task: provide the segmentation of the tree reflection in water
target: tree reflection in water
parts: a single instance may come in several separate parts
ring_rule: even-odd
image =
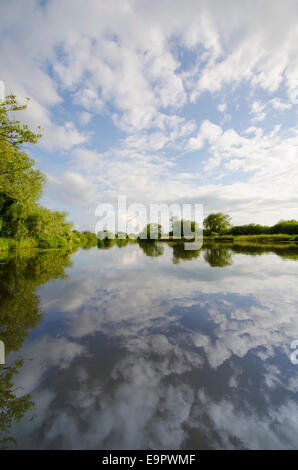
[[[71,253],[51,250],[42,252],[23,251],[13,256],[4,256],[1,261],[0,268],[0,339],[5,343],[6,362],[9,361],[9,354],[20,349],[25,339],[29,334],[40,322],[43,316],[40,306],[40,301],[36,291],[38,287],[53,279],[62,279],[66,276],[64,269],[71,266],[70,257]],[[23,364],[21,359],[0,367],[0,449],[6,449],[9,444],[16,443],[14,437],[9,435],[9,429],[15,422],[19,422],[23,417],[34,405],[29,394],[21,396],[21,391],[14,388],[14,377],[20,370]]]
[[[21,360],[14,360],[14,353],[21,348],[27,336],[41,321],[43,317],[37,288],[53,279],[64,279],[65,275],[65,268],[71,266],[70,258],[71,253],[50,250],[43,252],[24,251],[9,257],[4,257],[0,263],[0,338],[5,344],[7,365],[0,367],[0,448],[6,449],[16,443],[11,429],[14,424],[22,420],[24,416],[29,417],[34,414],[34,404],[29,394],[22,393],[22,389],[16,389],[16,374],[23,373],[28,364]],[[115,239],[117,240],[98,240],[98,248],[115,250],[115,258],[112,253],[98,252],[103,262],[102,274],[104,270],[104,260],[108,260],[111,265],[117,267],[119,252],[125,247],[134,252],[138,251],[137,244],[147,257],[158,258],[164,256],[164,262],[159,270],[158,263],[148,263],[146,256],[140,256],[140,269],[146,274],[150,293],[147,304],[151,316],[151,309],[157,308],[157,318],[159,318],[159,302],[163,300],[162,291],[157,291],[156,298],[152,297],[151,288],[153,284],[151,277],[161,280],[166,272],[165,267],[172,263],[176,265],[186,263],[191,274],[197,272],[197,264],[201,264],[202,281],[212,273],[218,276],[216,270],[206,269],[205,262],[212,268],[231,266],[238,253],[256,256],[266,253],[274,253],[283,259],[298,260],[298,247],[294,245],[270,246],[261,245],[253,246],[234,244],[205,243],[200,250],[185,250],[184,243],[141,241]],[[229,322],[230,305],[225,304],[218,293],[219,298],[207,292],[201,294],[201,303],[196,306],[195,297],[193,305],[175,310],[175,314],[180,311],[182,319],[193,327],[196,347],[204,347],[215,365],[219,357],[208,339],[208,330],[215,323],[221,332],[219,336],[223,338],[226,333],[225,322]],[[124,280],[124,289],[115,290],[115,285],[119,285],[118,273],[106,282],[105,289],[100,291],[99,297],[94,296],[94,306],[90,300],[90,293],[88,289],[82,303],[85,315],[92,330],[98,318],[97,312],[100,306],[101,296],[108,300],[109,292],[112,292],[110,314],[112,327],[117,326],[117,319],[114,315],[115,307],[121,306],[126,314],[129,303],[130,289],[133,294],[138,283],[139,271],[135,277],[132,267],[126,276],[120,273]],[[239,319],[240,331],[229,328],[228,333],[231,337],[230,343],[240,343],[245,351],[246,345],[242,326],[248,329],[250,339],[253,335],[248,328],[252,324],[261,331],[255,337],[255,347],[261,347],[262,343],[259,338],[266,338],[265,331],[267,327],[261,320],[258,324],[258,316],[253,317],[253,308],[247,317]],[[274,340],[277,348],[286,343],[282,334],[280,339],[276,332],[280,331],[277,315],[272,317],[268,314],[268,322],[272,321],[272,333],[268,337],[268,343],[264,342],[264,348]],[[177,267],[167,273],[179,275],[175,288],[183,282],[183,289],[189,288],[185,295],[190,295],[194,290],[197,297],[197,286],[192,287],[190,277],[184,278],[184,270]],[[247,293],[241,295],[232,291],[231,295],[236,307],[245,312],[245,303],[241,305],[241,299],[247,302]],[[136,321],[137,337],[136,341],[139,346],[139,328],[143,329],[143,322],[139,315],[133,316],[129,328],[129,336],[136,317],[141,323],[141,327]],[[212,305],[211,313],[200,314],[202,308],[201,304]],[[82,273],[79,284],[88,283],[89,271]],[[291,316],[283,324],[288,324],[291,333],[295,324]],[[211,315],[217,308],[224,321],[218,320]],[[136,308],[145,305],[142,294]],[[165,290],[168,296],[167,286],[172,282],[172,276],[170,282],[165,278]],[[222,353],[221,348],[226,345],[219,339],[220,358]],[[55,285],[52,293],[55,298],[59,290]],[[162,330],[158,330],[157,340],[164,336]],[[101,276],[96,284],[102,285],[105,279]],[[177,345],[175,336],[175,348],[170,353],[171,361]],[[175,308],[176,290],[172,296],[173,304]],[[252,307],[256,308],[264,302],[262,299]],[[280,304],[276,300],[276,312],[280,311]],[[238,273],[228,269],[227,276]],[[229,359],[230,342],[225,353]],[[78,283],[76,283],[71,296],[77,289]],[[152,341],[156,341],[156,335],[152,334]],[[251,271],[248,271],[247,279],[250,279]],[[147,351],[153,351],[150,343]],[[254,293],[254,283],[250,292]],[[187,264],[192,259],[193,265]],[[73,378],[72,371],[68,377]],[[135,243],[134,247],[126,246]],[[158,288],[159,283],[153,280]],[[286,339],[291,336],[287,332]],[[264,271],[267,266],[262,264]],[[160,347],[166,346],[161,342]],[[136,256],[135,263],[139,262]],[[207,333],[202,334],[205,328]],[[221,273],[223,279],[225,273]],[[174,360],[174,372],[176,367]]]

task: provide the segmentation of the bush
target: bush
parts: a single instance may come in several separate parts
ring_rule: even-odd
[[[228,233],[232,235],[238,236],[241,235],[252,235],[265,234],[270,233],[269,230],[270,228],[267,226],[263,226],[259,224],[246,224],[248,225],[236,226],[232,227],[229,231]]]
[[[0,251],[7,251],[9,249],[10,243],[11,240],[7,238],[0,238]]]
[[[276,234],[280,233],[292,235],[294,234],[298,234],[298,222],[295,220],[291,220],[287,221],[281,221],[276,224],[270,228],[270,233]]]
[[[97,238],[96,234],[89,231],[85,231],[81,233],[79,233],[77,232],[79,237],[80,243],[81,246],[86,249],[93,247],[91,246],[96,246],[97,242]]]

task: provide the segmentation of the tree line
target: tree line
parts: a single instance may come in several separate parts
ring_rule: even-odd
[[[274,235],[279,234],[298,235],[298,221],[294,220],[282,220],[272,226],[268,226],[259,224],[249,224],[233,226],[231,222],[231,217],[222,213],[213,213],[204,219],[204,223],[205,235],[210,235],[214,234],[239,236],[244,235]]]
[[[294,220],[280,221],[272,226],[267,226],[258,224],[232,225],[231,216],[221,213],[211,213],[203,221],[204,236],[211,236],[226,235],[230,236],[253,235],[276,235],[280,234],[289,235],[298,235],[298,221]],[[172,218],[169,232],[165,233],[161,224],[155,223],[148,223],[136,238],[140,240],[157,240],[171,238],[179,238],[200,235],[200,229],[199,224],[195,221],[180,219],[176,218]],[[114,235],[113,233],[107,231],[103,231],[98,234],[100,239],[109,238],[130,238],[130,236],[124,233]]]
[[[72,229],[72,223],[67,220],[67,213],[59,211],[52,211],[40,205],[39,201],[45,181],[45,177],[36,167],[36,162],[24,151],[23,146],[29,144],[36,144],[41,136],[40,132],[36,133],[30,130],[28,126],[15,119],[11,119],[11,114],[25,109],[27,105],[18,105],[15,95],[8,95],[5,100],[0,101],[0,250],[12,247],[31,247],[47,248],[54,247],[63,248],[82,245],[86,247],[97,245],[97,235],[87,231],[81,233]],[[244,235],[279,234],[298,235],[298,224],[296,220],[281,221],[271,227],[258,224],[249,224],[238,226],[232,226],[231,216],[221,213],[211,213],[204,220],[204,235],[229,235],[233,236]],[[195,221],[172,218],[171,223],[171,228],[168,234],[170,238],[186,237],[186,235],[199,233],[199,226]],[[139,239],[159,239],[165,236],[162,225],[150,222],[138,236]],[[110,232],[104,230],[102,238],[112,238]],[[118,234],[118,240],[133,236],[125,234]]]
[[[66,247],[81,244],[85,245],[96,244],[96,235],[86,231],[81,234],[77,231],[72,231],[72,223],[66,220],[68,213],[57,211],[52,211],[40,205],[39,201],[45,181],[44,175],[35,167],[36,163],[23,149],[24,145],[37,143],[42,134],[32,132],[28,126],[15,119],[11,119],[11,114],[25,109],[27,104],[19,106],[14,95],[8,95],[5,100],[0,101],[0,229],[0,250],[15,246],[20,247],[35,246],[40,248],[57,247]]]

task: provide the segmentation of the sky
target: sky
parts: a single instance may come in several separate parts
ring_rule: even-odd
[[[30,96],[29,106],[20,118],[34,129],[41,124],[44,135],[38,144],[27,149],[47,178],[41,203],[52,209],[65,210],[78,229],[94,228],[97,220],[95,210],[98,204],[107,203],[115,204],[119,196],[126,196],[128,203],[181,203],[203,204],[204,215],[220,211],[231,215],[233,224],[252,223],[273,224],[282,219],[298,218],[297,169],[298,141],[298,2],[294,0],[207,0],[111,0],[0,0],[0,79],[5,85],[6,94],[14,92],[21,103]]]

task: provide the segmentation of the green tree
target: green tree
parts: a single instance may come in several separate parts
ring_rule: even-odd
[[[0,164],[0,187],[1,193],[4,193],[8,199],[15,200],[23,207],[35,201],[40,197],[42,190],[42,184],[44,183],[45,179],[41,172],[33,168],[36,162],[32,159],[24,152],[1,137],[0,138],[0,151],[1,155]]]
[[[8,95],[5,100],[0,102],[0,152],[1,156],[0,163],[0,186],[1,192],[5,193],[9,198],[15,199],[24,205],[29,201],[36,200],[40,195],[44,178],[40,172],[32,167],[36,162],[20,149],[21,145],[26,143],[35,144],[42,135],[39,133],[35,133],[29,129],[28,125],[22,124],[18,121],[9,117],[12,112],[20,111],[26,109],[27,104],[19,106],[14,95]]]
[[[192,237],[199,233],[199,224],[195,221],[183,219],[180,219],[176,217],[172,217],[171,222],[172,229],[170,233],[174,238],[187,237]]]
[[[161,238],[162,232],[162,225],[161,225],[157,223],[150,223],[146,225],[146,226],[143,230],[139,235],[139,238],[145,240],[143,239],[152,240],[156,240]]]
[[[12,113],[25,109],[27,104],[19,106],[14,95],[9,95],[0,104],[0,237],[17,239],[32,238],[38,241],[37,245],[42,248],[54,247],[65,247],[69,245],[78,243],[78,238],[83,244],[87,240],[90,245],[91,236],[84,234],[81,239],[71,232],[72,224],[66,220],[67,214],[63,212],[54,211],[41,207],[38,203],[45,179],[41,172],[34,167],[36,162],[25,153],[21,146],[28,144],[35,144],[42,135],[31,131],[28,126],[10,117]],[[95,245],[96,240],[92,240]]]
[[[41,133],[35,133],[29,129],[28,125],[23,124],[19,121],[10,118],[10,112],[20,111],[27,108],[27,104],[23,105],[18,105],[15,95],[11,94],[4,99],[0,103],[0,138],[8,142],[17,147],[24,143],[28,143],[35,144],[41,136]],[[29,102],[29,97],[25,99]]]
[[[19,146],[28,143],[35,144],[41,135],[33,132],[27,126],[22,124],[18,121],[10,118],[11,112],[19,111],[25,109],[27,105],[19,106],[17,103],[14,95],[10,95],[0,103],[0,218],[1,234],[5,236],[17,238],[21,235],[26,236],[27,233],[25,220],[35,203],[41,195],[44,178],[40,171],[34,169],[35,161],[28,156]]]
[[[31,212],[27,215],[25,223],[28,236],[38,239],[40,247],[45,248],[52,246],[62,247],[66,247],[74,238],[71,231],[72,223],[66,221],[67,213],[58,211],[52,211],[46,208],[36,205],[31,208]],[[84,234],[81,241],[85,240]]]
[[[282,220],[269,229],[269,232],[272,233],[277,234],[282,233],[291,235],[294,234],[298,234],[298,222],[295,220],[288,220],[286,221]]]
[[[210,233],[214,232],[219,233],[221,233],[227,230],[231,227],[231,217],[222,213],[210,213],[204,220],[204,229]]]

